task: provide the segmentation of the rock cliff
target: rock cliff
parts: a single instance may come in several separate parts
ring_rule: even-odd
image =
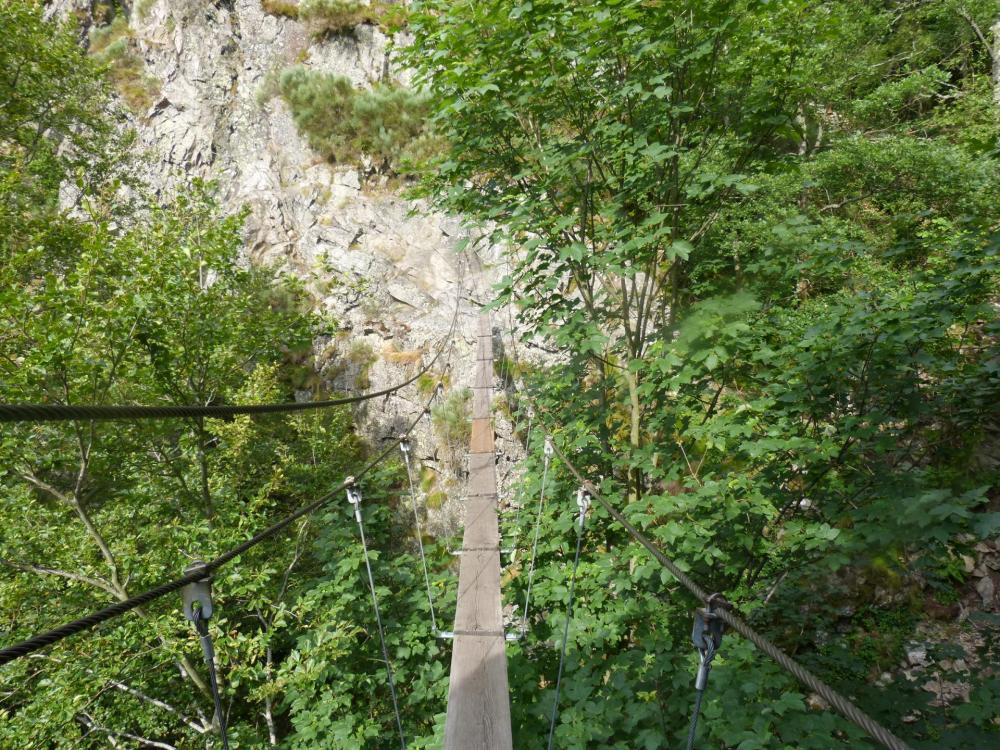
[[[296,64],[348,77],[356,87],[366,88],[390,77],[405,81],[407,73],[394,69],[388,37],[372,24],[360,24],[347,33],[316,39],[300,21],[266,13],[260,0],[142,0],[120,4],[128,13],[130,40],[155,86],[150,108],[127,115],[145,155],[145,181],[155,193],[168,196],[181,180],[198,177],[216,181],[224,207],[232,212],[247,207],[246,250],[248,260],[301,276],[320,308],[338,321],[338,329],[316,344],[318,374],[341,391],[383,388],[411,376],[447,333],[457,301],[460,307],[454,356],[445,381],[454,389],[472,384],[476,302],[485,300],[496,277],[490,266],[497,259],[494,248],[459,254],[455,249],[467,235],[459,220],[432,212],[383,184],[364,183],[356,168],[328,163],[311,150],[281,99],[260,97],[269,76]],[[440,533],[452,531],[458,518],[461,462],[448,459],[449,449],[427,419],[416,433],[416,454],[437,481],[425,480],[450,496],[430,520]],[[392,398],[369,403],[358,413],[359,423],[375,444],[393,435],[424,405],[428,388],[411,386]],[[100,21],[101,4],[90,0],[56,0],[49,5],[52,14],[77,16],[84,30]],[[506,457],[500,468],[502,486],[518,448],[510,439],[510,426],[501,419],[499,449]]]

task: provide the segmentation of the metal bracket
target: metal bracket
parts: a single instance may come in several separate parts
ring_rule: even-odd
[[[696,609],[692,633],[692,641],[699,653],[699,665],[695,687],[700,691],[705,689],[712,661],[721,645],[726,626],[724,621],[714,612],[716,606],[725,605],[725,599],[718,594],[713,594],[708,598],[706,607]]]
[[[586,488],[582,487],[578,489],[576,500],[579,512],[579,525],[581,530],[583,529],[585,516],[591,504],[591,496],[589,491]]]
[[[360,491],[357,487],[354,477],[350,476],[344,480],[347,485],[346,492],[348,501],[353,507],[356,520],[360,525],[361,521],[360,505],[362,499]]]
[[[195,572],[200,569],[205,571],[205,576],[184,586],[182,590],[183,608],[185,616],[188,620],[197,624],[200,620],[209,620],[213,613],[213,608],[211,587],[212,577],[205,568],[204,562],[197,561],[185,569],[185,575]]]

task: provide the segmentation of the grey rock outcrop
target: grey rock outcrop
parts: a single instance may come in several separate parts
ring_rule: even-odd
[[[403,198],[384,186],[363,185],[357,169],[328,163],[317,156],[299,134],[287,108],[278,97],[264,101],[259,94],[270,76],[295,63],[348,77],[358,87],[368,87],[390,76],[405,80],[407,74],[393,69],[389,39],[373,25],[360,25],[351,33],[316,41],[299,21],[267,14],[258,0],[236,0],[214,3],[203,0],[147,0],[132,4],[130,27],[147,70],[159,83],[159,93],[149,111],[131,118],[148,171],[143,177],[153,192],[166,198],[192,176],[216,181],[224,207],[232,212],[247,206],[246,251],[249,261],[301,276],[320,309],[339,321],[336,333],[317,343],[317,367],[339,390],[359,389],[358,367],[351,367],[350,353],[365,349],[374,361],[364,364],[364,378],[374,390],[404,380],[417,369],[420,352],[425,362],[449,329],[456,303],[461,306],[450,382],[458,387],[472,383],[475,301],[486,299],[495,277],[490,268],[496,252],[488,247],[473,257],[456,254],[457,244],[467,236],[460,221]],[[426,396],[411,386],[397,396],[364,406],[358,414],[363,429],[376,444],[393,435],[419,411]],[[417,432],[415,455],[441,474],[440,486],[459,486],[426,419]],[[87,0],[55,0],[49,12],[89,19],[92,3]],[[439,530],[447,530],[458,514],[453,496],[438,515]],[[469,268],[461,294],[457,283],[467,262]],[[512,457],[519,448],[509,441],[503,448]],[[510,437],[510,425],[500,424],[501,435]]]

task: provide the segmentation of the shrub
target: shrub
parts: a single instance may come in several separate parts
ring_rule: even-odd
[[[302,66],[286,69],[279,77],[277,89],[291,110],[294,121],[311,146],[325,158],[334,162],[358,162],[365,156],[371,160],[371,171],[378,174],[401,173],[400,165],[410,165],[419,159],[419,154],[427,149],[427,123],[428,101],[425,95],[397,86],[381,85],[370,91],[356,90],[347,78],[311,70]]]
[[[145,65],[136,48],[133,34],[124,15],[118,14],[109,25],[94,28],[90,33],[89,54],[106,68],[107,75],[129,109],[138,114],[143,113],[149,109],[159,92],[159,82],[146,71]]]
[[[461,390],[452,391],[444,401],[432,409],[432,423],[439,434],[453,450],[466,444],[471,436],[471,425],[470,404],[472,396],[472,391],[466,388]]]
[[[415,350],[405,350],[401,351],[390,345],[385,348],[383,352],[383,359],[388,363],[400,365],[410,365],[419,363],[424,355],[423,351],[419,349]]]
[[[296,19],[300,17],[300,10],[299,3],[292,0],[262,0],[262,7],[265,12],[272,15]]]
[[[377,0],[362,2],[358,0],[302,0],[297,9],[297,16],[307,22],[313,34],[319,36],[341,34],[352,30],[361,23],[372,23],[378,25],[385,33],[393,34],[407,23],[407,12],[405,6],[400,3],[384,2]],[[284,4],[281,0],[267,0]]]
[[[351,343],[346,358],[349,363],[358,369],[355,379],[355,387],[359,390],[366,390],[371,387],[370,374],[371,366],[379,359],[369,343],[362,340],[356,340]]]

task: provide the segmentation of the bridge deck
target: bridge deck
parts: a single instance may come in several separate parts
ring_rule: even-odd
[[[507,671],[500,590],[500,560],[494,437],[491,415],[493,368],[492,332],[489,314],[480,316],[469,460],[468,494],[459,577],[459,586],[444,745],[445,750],[512,750],[512,743]]]

